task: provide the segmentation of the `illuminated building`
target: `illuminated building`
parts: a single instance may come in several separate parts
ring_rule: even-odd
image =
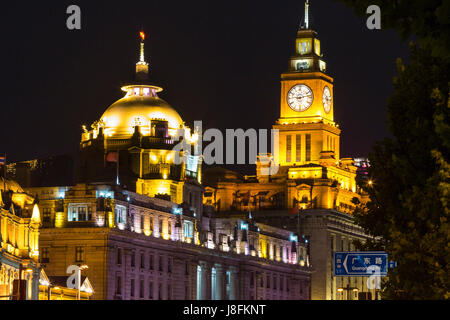
[[[360,227],[354,224],[351,214],[357,203],[365,203],[356,183],[356,167],[352,158],[340,158],[340,129],[334,118],[333,78],[327,74],[320,41],[316,32],[309,28],[307,0],[304,24],[298,31],[295,43],[295,54],[289,60],[288,71],[281,75],[281,92],[280,117],[272,128],[279,130],[278,152],[273,154],[259,154],[255,176],[244,176],[226,169],[214,168],[205,170],[204,178],[205,184],[204,203],[213,206],[220,217],[241,217],[250,211],[257,221],[270,225],[289,229],[301,235],[301,241],[308,242],[313,269],[311,295],[312,299],[342,299],[341,295],[335,290],[351,282],[352,286],[358,286],[360,292],[367,291],[365,278],[337,278],[333,276],[333,252],[354,250],[353,240],[366,240],[367,236]],[[270,165],[279,165],[279,171],[273,174],[263,174],[270,171]]]
[[[92,299],[141,299],[150,300],[189,299],[193,300],[277,299],[309,299],[311,270],[306,246],[298,241],[292,232],[257,223],[251,218],[215,219],[207,210],[201,219],[191,207],[179,205],[169,201],[138,194],[113,185],[81,184],[71,187],[30,188],[29,192],[38,195],[43,214],[40,241],[41,261],[50,274],[63,275],[68,265],[86,264],[90,267],[84,272],[95,289]]]
[[[198,133],[186,126],[178,112],[159,96],[163,88],[148,83],[149,66],[144,57],[144,46],[145,34],[141,31],[140,55],[139,61],[136,65],[136,81],[122,87],[126,95],[121,99],[112,104],[103,114],[98,121],[93,122],[89,131],[84,125],[80,147],[80,162],[78,174],[78,181],[82,183],[96,182],[113,183],[124,186],[129,190],[142,194],[161,197],[177,203],[186,202],[200,214],[202,209],[201,164],[200,157],[188,155],[183,149],[178,153],[173,149],[178,143],[178,135],[191,147],[197,142]],[[187,159],[180,164],[175,164],[178,157]]]
[[[38,300],[39,288],[39,274],[40,270],[39,257],[39,236],[40,216],[39,209],[35,202],[35,198],[25,192],[15,181],[0,179],[0,300]]]
[[[145,83],[149,67],[144,58],[144,37],[142,33],[140,59],[136,66],[136,82],[122,88],[127,92],[126,96],[109,107],[98,121],[82,134],[78,183],[74,186],[37,187],[26,189],[39,197],[42,214],[41,245],[41,260],[49,274],[64,275],[68,265],[86,264],[90,267],[84,271],[95,289],[92,299],[151,300],[190,299],[212,300],[261,299],[309,299],[311,270],[306,246],[289,231],[257,223],[251,217],[216,219],[209,207],[203,212],[203,195],[201,163],[199,158],[190,156],[180,165],[175,164],[175,157],[185,155],[183,149],[178,156],[173,149],[176,130],[181,128],[184,140],[193,145],[199,135],[186,127],[178,113],[157,95],[162,88]]]

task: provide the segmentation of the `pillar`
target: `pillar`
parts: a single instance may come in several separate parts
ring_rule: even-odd
[[[225,279],[226,281],[225,269],[222,265],[218,264],[215,265],[216,273],[215,296],[216,301],[217,300],[225,300],[226,294],[226,284]]]
[[[32,282],[31,288],[32,288],[31,300],[39,300],[39,287],[40,271],[38,268],[34,268],[33,271],[31,280]]]
[[[230,287],[230,300],[240,300],[239,297],[239,276],[238,271],[236,267],[230,267],[231,276]]]
[[[177,258],[173,258],[172,270],[172,280],[173,278],[172,285],[172,293],[173,291],[172,299],[175,300],[179,300],[184,299],[186,281],[185,270],[185,261],[181,259]]]
[[[211,298],[211,266],[209,263],[202,261],[201,263],[200,261],[201,271],[201,295],[200,300],[210,300]]]

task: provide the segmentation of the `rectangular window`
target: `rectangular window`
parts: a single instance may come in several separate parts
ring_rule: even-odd
[[[161,216],[159,219],[159,233],[162,234],[163,230],[163,221]]]
[[[43,248],[42,249],[41,258],[41,262],[44,263],[48,263],[50,262],[49,255],[49,248],[45,247]]]
[[[68,213],[68,220],[69,222],[73,222],[90,221],[92,216],[92,208],[86,204],[69,204]]]
[[[291,162],[291,158],[292,144],[292,137],[291,135],[287,135],[286,138],[286,162]]]
[[[131,279],[130,284],[130,296],[133,297],[135,296],[135,279]]]
[[[158,262],[159,267],[159,271],[162,272],[163,270],[163,261],[162,256],[159,256],[159,264]]]
[[[172,260],[170,257],[168,260],[168,273],[171,273],[172,271]]]
[[[150,231],[153,231],[154,227],[154,222],[153,217],[150,217]]]
[[[172,292],[171,292],[172,290],[171,285],[169,282],[167,285],[167,300],[171,300]]]
[[[116,278],[116,295],[121,295],[122,293],[122,279],[120,275],[117,275]]]
[[[152,300],[154,296],[153,291],[153,281],[150,280],[149,283],[149,299],[151,299]]]
[[[311,161],[311,136],[310,134],[306,134],[306,138],[305,145],[306,152],[305,161]]]
[[[51,208],[43,208],[43,222],[45,223],[49,223],[51,220]]]
[[[191,238],[193,238],[193,223],[190,221],[184,221],[184,225],[183,232],[184,237]]]
[[[307,54],[311,53],[312,49],[312,39],[297,39],[296,42],[297,52],[301,55]]]
[[[131,253],[131,267],[135,267],[136,254],[133,250]]]
[[[185,262],[185,274],[186,276],[189,275],[189,263],[187,262]]]
[[[276,291],[277,287],[277,278],[274,274],[273,279],[273,289],[275,289]]]
[[[122,263],[122,248],[118,248],[117,251],[117,265],[121,265]]]
[[[296,162],[301,162],[301,136],[302,135],[298,134],[296,136]]]
[[[154,270],[154,256],[155,255],[151,254],[149,256],[149,270]]]
[[[144,280],[142,277],[140,280],[140,290],[139,288],[140,296],[139,294],[140,299],[144,299]]]
[[[267,275],[266,280],[266,284],[267,288],[270,288],[270,277],[271,276]]]
[[[144,252],[141,252],[140,257],[140,268],[143,269],[145,268],[145,256]]]
[[[143,215],[141,215],[141,232],[144,232],[145,230],[145,216]]]
[[[172,222],[170,221],[168,221],[168,234],[171,235],[172,233]]]
[[[75,248],[75,262],[83,262],[84,260],[84,248],[79,246]]]
[[[126,216],[127,212],[126,211],[126,207],[117,205],[115,206],[115,210],[116,222],[119,224],[125,224],[126,222]]]
[[[284,277],[281,277],[280,280],[280,290],[283,291],[284,289]]]

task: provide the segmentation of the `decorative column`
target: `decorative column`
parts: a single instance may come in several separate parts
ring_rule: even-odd
[[[231,276],[230,283],[230,300],[240,300],[239,297],[239,275],[238,271],[236,267],[230,267]]]
[[[187,282],[185,278],[185,261],[182,260],[174,257],[173,262],[172,278],[173,280],[172,284],[173,286],[172,290],[173,294],[172,299],[175,300],[179,300],[184,299],[185,289],[185,283]]]
[[[210,300],[211,298],[211,265],[207,262],[202,261],[200,262],[201,270],[201,295],[200,300]]]
[[[224,274],[225,270],[223,266],[219,264],[215,264],[216,274],[215,293],[215,300],[224,300],[225,298],[226,287],[225,282],[225,278]]]
[[[33,270],[32,277],[31,279],[32,283],[31,287],[32,289],[31,300],[39,300],[39,287],[40,269],[36,267]]]

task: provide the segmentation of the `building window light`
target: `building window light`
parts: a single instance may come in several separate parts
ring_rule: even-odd
[[[139,94],[140,96],[140,88],[133,88],[134,95],[138,96]]]
[[[175,206],[172,210],[172,213],[176,215],[182,215],[182,208],[176,207]]]
[[[150,89],[148,88],[144,88],[143,91],[143,95],[145,96],[149,96],[150,94]]]
[[[114,198],[114,194],[113,191],[97,190],[96,193],[96,197],[99,198],[105,198],[112,199]]]

